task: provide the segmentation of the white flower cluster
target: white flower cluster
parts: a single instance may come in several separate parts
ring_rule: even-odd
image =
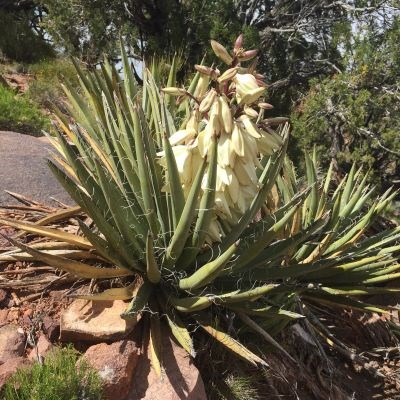
[[[218,70],[203,66],[195,66],[201,77],[192,96],[195,100],[193,110],[184,126],[169,138],[175,157],[185,195],[189,192],[191,185],[202,162],[210,150],[213,134],[218,137],[217,177],[215,203],[215,218],[208,233],[211,241],[219,241],[221,231],[217,216],[233,226],[248,208],[259,190],[257,174],[257,168],[262,168],[259,155],[269,155],[282,145],[281,136],[262,124],[262,117],[265,109],[273,108],[268,103],[258,102],[266,89],[261,76],[254,71],[254,64],[248,68],[243,68],[240,63],[255,57],[257,52],[253,50],[244,51],[241,46],[243,38],[242,35],[236,40],[232,57],[224,47],[215,41],[211,42],[214,51],[219,58],[230,66],[222,75]],[[166,93],[178,96],[187,94],[184,89],[170,87],[162,89]],[[160,152],[160,164],[166,166],[165,156]],[[205,189],[207,180],[205,174],[201,189]]]

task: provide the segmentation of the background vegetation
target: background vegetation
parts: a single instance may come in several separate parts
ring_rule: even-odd
[[[399,50],[397,44],[400,37],[399,11],[400,2],[396,0],[295,1],[291,0],[207,0],[179,1],[135,0],[121,1],[99,0],[5,0],[0,13],[0,49],[4,57],[9,61],[35,65],[25,69],[35,76],[26,97],[46,109],[53,105],[62,105],[62,92],[58,81],[61,74],[71,79],[71,65],[61,57],[73,55],[89,67],[96,67],[105,53],[118,63],[117,42],[121,34],[130,46],[129,53],[138,74],[141,75],[140,61],[148,59],[154,54],[167,57],[176,52],[182,55],[183,65],[177,76],[183,81],[188,73],[183,67],[200,61],[208,51],[210,38],[216,38],[225,45],[232,42],[239,31],[245,33],[245,47],[260,47],[258,70],[271,84],[268,91],[269,100],[275,106],[270,115],[290,116],[294,130],[290,150],[291,157],[299,160],[300,150],[317,145],[323,155],[323,165],[334,157],[336,173],[342,175],[349,170],[350,161],[359,160],[368,168],[372,168],[375,181],[384,186],[399,186],[400,178],[398,131],[400,118],[399,103]]]
[[[49,128],[49,121],[42,113],[37,106],[24,95],[18,95],[12,90],[0,84],[0,130],[7,130],[36,135],[41,135],[41,130]]]

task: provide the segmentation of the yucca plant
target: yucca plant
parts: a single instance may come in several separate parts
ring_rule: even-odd
[[[80,94],[66,86],[72,120],[58,112],[60,132],[51,141],[56,151],[49,166],[66,190],[93,223],[88,225],[78,220],[82,235],[75,235],[43,226],[8,220],[1,223],[55,240],[45,252],[10,239],[15,245],[35,259],[83,278],[102,278],[128,277],[126,286],[78,297],[91,300],[117,299],[132,300],[122,317],[128,319],[147,314],[150,320],[150,342],[154,366],[160,374],[162,369],[160,323],[166,323],[177,341],[194,357],[195,351],[190,331],[200,327],[219,342],[252,364],[265,365],[262,355],[240,343],[240,335],[227,333],[227,321],[237,327],[246,328],[258,334],[281,351],[286,352],[273,336],[294,320],[308,317],[313,324],[320,323],[306,306],[308,302],[385,313],[385,309],[368,304],[356,298],[363,295],[400,291],[400,288],[387,288],[381,285],[400,276],[397,256],[400,249],[400,227],[369,236],[368,227],[397,194],[389,192],[377,197],[356,166],[335,188],[331,181],[332,167],[325,176],[318,170],[317,154],[306,154],[307,176],[299,178],[286,154],[290,129],[283,118],[266,118],[265,114],[272,106],[261,99],[267,88],[256,68],[256,51],[242,49],[243,36],[238,36],[231,54],[215,40],[211,42],[214,52],[228,67],[224,72],[204,65],[196,65],[196,73],[187,88],[177,86],[175,61],[171,64],[166,83],[144,68],[142,87],[137,84],[122,45],[123,76],[107,61],[98,69],[85,73],[76,65],[81,85]],[[90,262],[90,256],[96,257],[97,264]],[[327,331],[318,326],[325,336]]]

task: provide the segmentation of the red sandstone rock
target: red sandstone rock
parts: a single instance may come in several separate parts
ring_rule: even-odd
[[[9,324],[11,325],[5,325],[0,328],[0,364],[4,364],[10,359],[18,357],[23,355],[25,347],[25,336],[23,332],[17,325]]]
[[[60,337],[61,340],[74,342],[79,341],[91,341],[98,342],[106,340],[119,340],[125,338],[132,330],[137,323],[137,319],[124,320],[119,315],[126,310],[128,303],[120,300],[112,301],[97,301],[93,302],[85,300],[76,300],[61,314]]]
[[[41,361],[45,356],[53,347],[52,343],[48,340],[44,334],[41,334],[38,339],[36,345],[29,354],[28,359],[32,361]]]
[[[16,357],[8,359],[4,364],[0,365],[0,390],[9,378],[21,367],[29,365],[29,361],[26,358],[22,357]]]
[[[8,309],[0,309],[0,327],[1,327],[7,324],[8,318]]]
[[[97,370],[104,384],[104,393],[107,399],[112,400],[116,399],[121,400],[125,399],[131,386],[132,379],[139,355],[139,350],[134,342],[129,340],[122,340],[109,345],[105,343],[98,344],[90,347],[83,356],[86,361]]]
[[[43,330],[46,334],[50,341],[54,341],[59,338],[60,332],[60,324],[59,319],[54,319],[47,315],[43,317],[43,323],[42,328]]]
[[[127,399],[128,400],[207,400],[204,384],[197,368],[194,366],[190,357],[185,350],[173,342],[166,333],[163,336],[163,371],[161,380],[151,366],[150,356],[143,355],[139,360],[133,380],[133,387]]]

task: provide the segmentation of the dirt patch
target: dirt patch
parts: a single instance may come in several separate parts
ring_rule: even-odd
[[[7,72],[9,73],[5,73],[2,77],[3,79],[3,83],[4,83],[14,90],[19,91],[17,92],[23,93],[27,91],[29,87],[29,84],[33,77],[32,75],[16,73],[17,72]]]

